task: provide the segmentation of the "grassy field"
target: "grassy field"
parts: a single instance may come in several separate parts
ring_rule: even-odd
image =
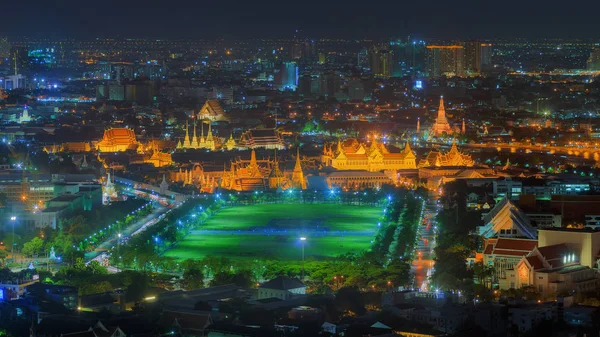
[[[332,204],[269,204],[233,207],[224,209],[210,219],[202,226],[188,235],[183,241],[164,255],[183,259],[193,258],[200,259],[207,255],[237,259],[262,259],[301,260],[301,245],[300,237],[306,237],[305,246],[305,257],[320,258],[348,253],[357,253],[368,249],[377,229],[377,223],[382,212],[381,208]]]

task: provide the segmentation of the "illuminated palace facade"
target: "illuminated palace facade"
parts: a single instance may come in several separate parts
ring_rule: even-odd
[[[443,153],[437,150],[432,150],[426,157],[419,161],[419,168],[428,167],[470,167],[474,166],[474,161],[470,155],[461,153],[458,149],[455,141],[454,141],[450,150],[448,153]]]
[[[110,128],[105,130],[102,138],[96,145],[96,149],[100,152],[121,152],[131,150],[136,150],[139,144],[136,139],[135,133],[132,129],[126,128]]]
[[[323,165],[335,168],[339,170],[361,170],[373,172],[384,170],[392,170],[417,169],[416,156],[407,141],[405,148],[399,153],[391,153],[384,144],[379,142],[375,139],[368,145],[364,143],[360,143],[355,139],[351,139],[343,142],[338,141],[336,146],[325,144],[321,158]]]
[[[276,189],[285,190],[291,188],[306,189],[307,185],[302,166],[299,154],[297,154],[294,168],[292,172],[285,172],[281,171],[277,157],[273,159],[257,159],[255,151],[252,149],[250,159],[245,159],[237,158],[231,161],[229,169],[225,168],[221,171],[205,172],[203,168],[200,164],[195,164],[190,168],[185,170],[180,168],[178,172],[171,172],[171,180],[186,185],[193,185],[199,188],[203,192],[212,193],[218,187],[228,190],[241,191],[250,191]]]

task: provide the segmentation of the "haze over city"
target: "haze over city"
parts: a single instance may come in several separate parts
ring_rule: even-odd
[[[600,335],[600,23],[597,19],[600,3],[431,1],[427,2],[287,2],[110,1],[91,3],[35,1],[2,3],[3,28],[0,32],[0,337],[99,336],[124,337],[157,336],[247,337],[344,336],[466,337],[593,336]]]

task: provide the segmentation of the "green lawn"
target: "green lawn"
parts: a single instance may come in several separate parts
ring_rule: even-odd
[[[356,206],[332,204],[268,204],[233,207],[224,209],[210,219],[202,226],[190,234],[175,247],[164,255],[180,258],[178,259],[201,258],[208,255],[236,259],[253,258],[291,260],[301,260],[301,244],[300,237],[306,237],[305,246],[305,257],[321,258],[350,252],[357,253],[369,248],[376,232],[378,220],[382,213],[382,209],[366,206]]]

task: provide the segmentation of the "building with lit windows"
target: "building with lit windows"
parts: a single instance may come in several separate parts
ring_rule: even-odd
[[[448,76],[465,76],[464,65],[464,47],[460,45],[452,45],[446,46],[432,45],[426,47],[428,51],[427,60],[427,69],[431,77]]]
[[[393,53],[391,50],[375,48],[370,51],[370,65],[372,74],[377,77],[381,77],[388,78],[392,76],[393,66]]]
[[[587,61],[587,70],[592,71],[600,71],[600,47],[595,47],[590,53],[590,55]]]
[[[297,90],[299,77],[298,72],[298,67],[296,62],[285,62],[281,65],[279,74],[280,90],[290,90],[294,91]]]

